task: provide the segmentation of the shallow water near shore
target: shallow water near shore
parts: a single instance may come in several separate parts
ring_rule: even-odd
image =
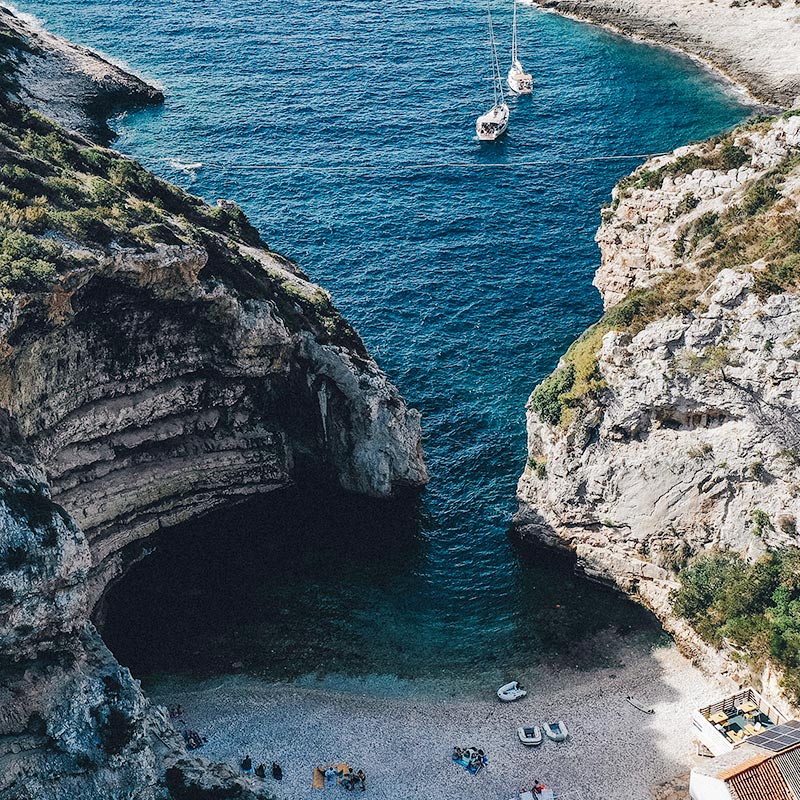
[[[580,161],[587,157],[658,152],[725,130],[748,114],[746,108],[690,60],[529,8],[520,8],[521,57],[535,79],[534,97],[512,99],[510,135],[490,147],[474,141],[474,118],[491,104],[484,5],[477,3],[288,0],[279,4],[239,0],[115,0],[38,0],[17,4],[57,32],[110,54],[165,86],[165,107],[125,115],[111,123],[121,135],[115,146],[195,194],[239,201],[272,247],[293,258],[327,290],[411,404],[422,410],[431,481],[421,509],[364,507],[343,498],[332,512],[312,501],[245,506],[191,525],[135,569],[112,593],[106,634],[115,652],[139,674],[249,670],[274,678],[388,675],[419,682],[445,675],[455,681],[508,674],[543,657],[604,664],[604,653],[592,649],[599,630],[659,638],[652,618],[623,599],[574,576],[569,562],[517,550],[506,536],[525,455],[524,405],[528,395],[573,340],[602,310],[591,279],[599,257],[593,236],[613,183],[639,161]],[[321,166],[372,163],[376,167],[352,172],[273,171],[240,166],[282,164]],[[508,61],[510,7],[496,8],[502,66]],[[402,171],[397,165],[432,162],[467,165]],[[485,168],[522,161],[546,162],[522,168]],[[205,164],[193,173],[174,168],[176,162]]]

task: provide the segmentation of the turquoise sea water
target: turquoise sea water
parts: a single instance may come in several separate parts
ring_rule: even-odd
[[[638,629],[649,625],[643,614],[622,599],[574,578],[568,568],[539,556],[522,557],[507,539],[516,483],[525,459],[524,407],[527,396],[571,342],[601,311],[591,280],[599,255],[592,238],[613,183],[639,162],[579,162],[584,157],[662,151],[729,128],[748,110],[688,60],[529,8],[520,8],[521,57],[536,81],[533,98],[512,99],[510,134],[501,144],[478,144],[473,119],[491,103],[484,5],[476,0],[341,0],[170,0],[34,0],[18,4],[56,31],[119,59],[165,88],[166,105],[116,119],[117,148],[210,202],[222,196],[240,202],[272,247],[290,256],[327,289],[411,404],[422,410],[431,480],[420,518],[397,511],[313,505],[300,501],[294,515],[269,506],[224,515],[193,529],[131,574],[110,606],[109,641],[138,672],[184,669],[206,659],[216,670],[235,660],[270,674],[341,671],[426,676],[529,663],[541,651],[576,654],[588,636],[612,623]],[[247,164],[363,165],[375,168],[351,173],[236,169]],[[502,66],[510,59],[510,3],[495,6]],[[400,164],[430,162],[469,165],[401,171]],[[207,165],[190,175],[170,165],[170,159]],[[124,609],[133,595],[143,609],[138,626]],[[546,163],[515,169],[485,169],[524,160]],[[158,577],[186,601],[170,604]]]

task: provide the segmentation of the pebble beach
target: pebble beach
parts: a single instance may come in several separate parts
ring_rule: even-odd
[[[728,684],[700,673],[672,645],[651,649],[639,641],[611,641],[616,664],[588,671],[551,664],[538,667],[527,677],[528,697],[514,703],[499,703],[490,685],[480,697],[460,695],[456,686],[413,696],[388,677],[379,681],[352,679],[346,689],[316,688],[311,680],[295,683],[268,683],[242,674],[203,682],[173,677],[148,685],[153,702],[183,706],[185,725],[208,737],[208,743],[197,754],[235,766],[246,753],[255,763],[279,761],[285,775],[280,784],[268,778],[266,784],[286,800],[310,800],[351,794],[339,786],[311,790],[312,768],[341,761],[366,771],[368,796],[378,800],[452,800],[509,800],[538,780],[553,789],[558,800],[648,800],[658,784],[687,773],[696,759],[690,718],[690,711],[730,688]],[[525,747],[516,738],[516,727],[563,719],[571,735],[563,745],[546,740],[539,748]],[[489,758],[489,767],[473,777],[449,758],[454,745],[483,747]],[[628,695],[655,713],[647,715],[627,702]]]

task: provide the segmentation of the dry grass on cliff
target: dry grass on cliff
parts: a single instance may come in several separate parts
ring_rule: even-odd
[[[605,333],[618,331],[634,336],[655,320],[693,312],[701,303],[700,298],[723,268],[750,269],[755,275],[754,290],[761,299],[778,292],[793,291],[800,287],[800,207],[796,198],[795,177],[800,171],[800,154],[795,153],[754,181],[743,194],[740,200],[722,213],[710,212],[687,223],[675,244],[675,254],[685,264],[649,287],[635,289],[576,340],[562,359],[562,365],[534,389],[530,404],[544,422],[567,429],[574,422],[579,409],[600,398],[606,386],[599,368],[598,356]],[[698,153],[690,153],[668,162],[655,170],[642,169],[622,180],[617,189],[616,202],[632,189],[660,187],[667,176],[699,169],[732,169],[749,161],[745,151],[733,144],[734,137],[740,129],[713,140]],[[769,121],[755,120],[744,127],[752,129],[769,125]],[[682,213],[689,213],[695,207],[689,203]]]

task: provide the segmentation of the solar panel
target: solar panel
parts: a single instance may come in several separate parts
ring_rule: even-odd
[[[793,720],[788,723],[774,726],[765,731],[747,739],[748,743],[776,753],[782,752],[790,747],[800,744],[800,720]]]

